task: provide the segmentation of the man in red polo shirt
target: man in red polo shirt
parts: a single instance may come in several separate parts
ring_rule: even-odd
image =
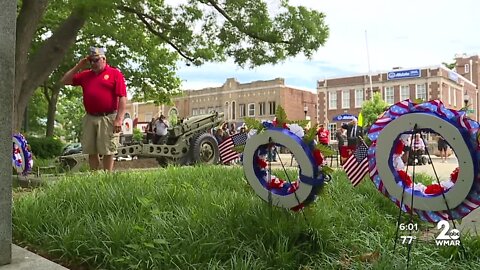
[[[86,113],[83,122],[82,149],[84,153],[89,155],[89,165],[92,170],[100,169],[100,162],[99,155],[103,155],[103,169],[112,172],[114,163],[114,155],[117,150],[118,133],[120,132],[125,111],[127,95],[126,90],[125,80],[121,71],[108,65],[106,62],[105,49],[92,47],[88,56],[79,61],[79,63],[65,74],[61,81],[66,85],[81,86],[83,90],[83,101]],[[89,62],[90,64],[90,69],[84,70]]]
[[[318,142],[321,144],[325,145],[329,145],[330,139],[330,133],[328,129],[325,129],[324,125],[322,124],[321,124],[318,129],[317,134]]]

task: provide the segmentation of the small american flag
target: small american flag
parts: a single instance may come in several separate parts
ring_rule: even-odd
[[[367,173],[368,171],[368,160],[367,156],[368,152],[368,149],[364,142],[360,142],[355,151],[354,154],[349,157],[343,166],[346,172],[348,177],[352,183],[354,187],[358,185]]]
[[[234,147],[246,144],[247,139],[249,134],[245,133],[238,133],[229,137],[222,142],[219,146],[219,152],[222,163],[227,163],[235,159],[239,158],[240,154],[240,153],[234,151],[233,149]]]

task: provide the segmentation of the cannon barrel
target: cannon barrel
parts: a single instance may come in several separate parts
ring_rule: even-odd
[[[182,120],[181,123],[173,127],[169,130],[170,134],[169,135],[173,137],[188,136],[196,132],[208,130],[215,127],[219,125],[223,122],[224,117],[224,113],[220,113],[215,111],[209,114],[193,116]]]

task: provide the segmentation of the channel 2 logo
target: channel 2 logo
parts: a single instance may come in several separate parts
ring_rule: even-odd
[[[436,246],[460,246],[460,231],[457,229],[451,229],[450,231],[450,224],[447,220],[442,220],[437,223],[437,229],[441,229],[439,235],[435,238],[435,242]]]

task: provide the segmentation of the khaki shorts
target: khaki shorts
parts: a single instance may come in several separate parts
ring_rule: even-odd
[[[114,134],[114,120],[117,114],[112,114],[105,116],[94,116],[87,114],[83,117],[82,153],[87,154],[114,155],[117,151],[117,147],[119,140],[119,134]]]

